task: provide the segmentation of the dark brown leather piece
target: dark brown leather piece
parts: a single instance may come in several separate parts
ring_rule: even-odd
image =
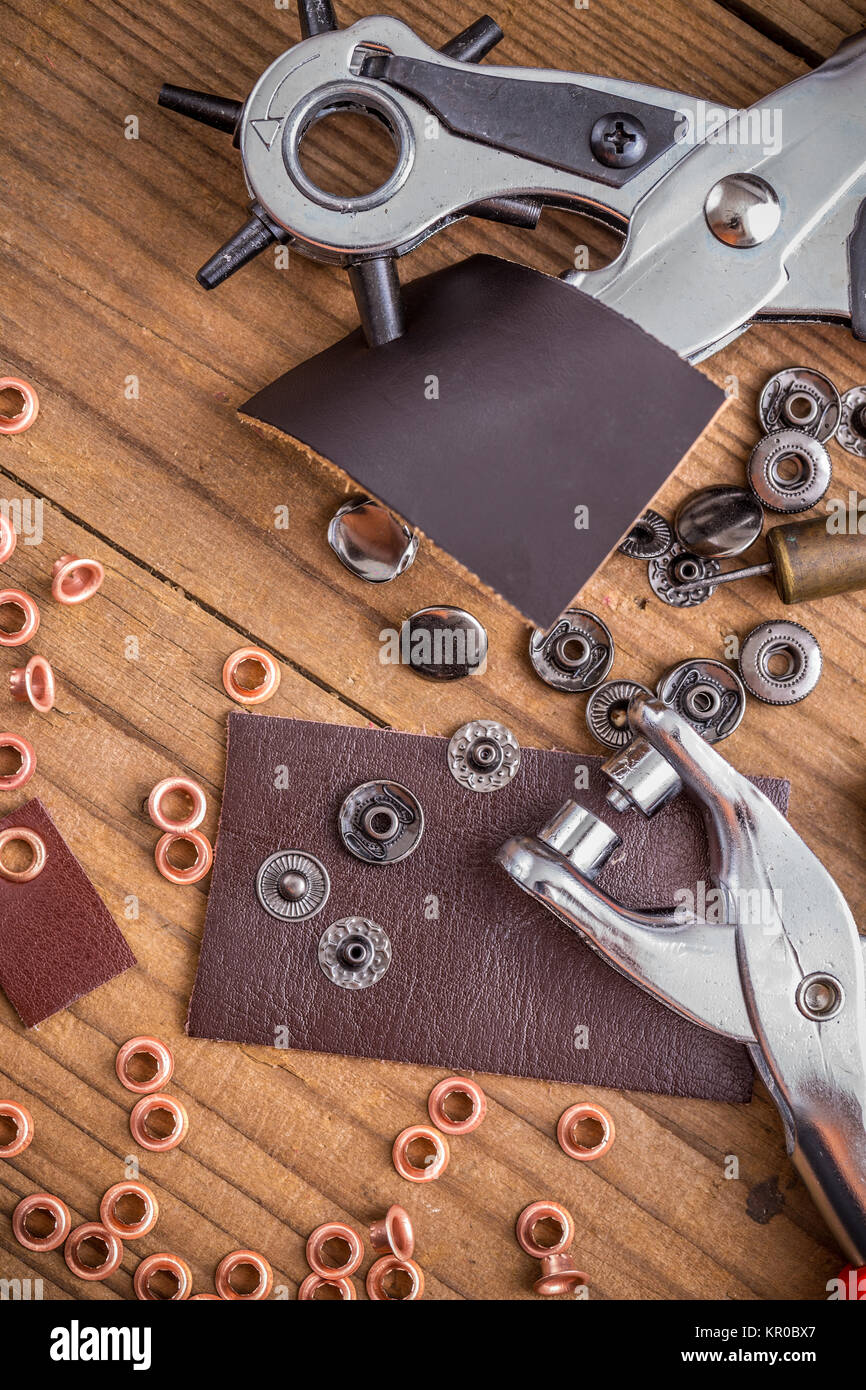
[[[697,808],[682,795],[649,822],[635,811],[620,816],[606,805],[599,758],[525,748],[516,778],[498,793],[481,794],[462,789],[445,766],[446,739],[235,713],[229,719],[229,750],[219,837],[200,960],[186,1027],[190,1035],[727,1100],[749,1099],[752,1072],[744,1049],[679,1018],[618,974],[543,907],[520,891],[492,859],[506,837],[537,830],[574,791],[576,766],[588,767],[590,786],[578,798],[614,825],[625,844],[602,874],[601,885],[630,906],[670,906],[676,888],[709,879],[706,842]],[[346,852],[337,833],[337,813],[345,795],[361,782],[384,778],[402,782],[416,794],[427,816],[424,836],[412,856],[389,866],[369,866]],[[332,892],[322,913],[306,921],[285,924],[260,908],[253,885],[259,864],[271,853],[287,848],[305,849],[321,858],[331,874]],[[317,943],[328,924],[348,915],[369,916],[387,931],[393,946],[393,964],[380,982],[365,991],[350,992],[329,983],[317,964]],[[760,781],[759,786],[784,810],[787,804],[787,783]],[[575,1028],[587,1027],[589,1047],[575,1048]],[[438,903],[438,919],[428,917],[432,895]]]
[[[15,883],[0,877],[0,984],[26,1026],[32,1027],[137,963],[115,922],[40,800],[34,799],[0,820],[0,830],[19,825],[39,832],[47,848],[47,861],[40,875],[29,882]]]
[[[359,331],[293,369],[244,404],[242,413],[292,436],[345,470],[360,486],[396,510],[537,624],[547,628],[599,566],[724,403],[724,395],[708,379],[624,317],[565,283],[520,265],[487,256],[478,256],[413,282],[405,291],[409,329],[404,337],[372,351]],[[575,529],[576,507],[588,507],[588,529]],[[431,377],[438,380],[438,400],[425,398]]]

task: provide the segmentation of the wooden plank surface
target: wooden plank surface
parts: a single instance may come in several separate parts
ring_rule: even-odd
[[[451,1167],[436,1185],[411,1189],[392,1173],[389,1143],[401,1127],[425,1117],[425,1098],[439,1071],[195,1041],[182,1036],[207,888],[174,889],[152,867],[154,832],[140,806],[156,779],[182,769],[202,780],[211,802],[205,829],[214,834],[224,762],[223,658],[249,638],[278,655],[284,679],[268,713],[445,733],[480,712],[505,720],[523,742],[593,752],[579,702],[542,686],[526,663],[524,623],[429,544],[400,583],[372,591],[342,571],[324,541],[327,520],[349,487],[293,449],[238,424],[233,410],[250,392],[351,328],[355,312],[342,274],[293,256],[286,272],[263,259],[209,296],[194,284],[193,271],[245,215],[239,160],[224,137],[154,108],[161,80],[243,95],[265,64],[298,36],[296,15],[264,1],[226,8],[210,0],[173,0],[159,7],[8,0],[3,23],[2,368],[36,383],[43,411],[30,433],[0,441],[0,490],[44,504],[43,543],[19,546],[3,575],[38,598],[44,619],[37,646],[59,673],[58,709],[47,719],[9,706],[6,723],[35,742],[40,766],[28,790],[43,797],[139,957],[138,968],[28,1034],[0,997],[0,1090],[33,1109],[37,1139],[21,1158],[0,1164],[0,1277],[42,1277],[47,1298],[127,1298],[139,1256],[172,1248],[191,1260],[197,1290],[209,1290],[218,1258],[240,1245],[263,1250],[290,1297],[305,1272],[304,1239],[318,1221],[342,1216],[361,1229],[395,1199],[413,1212],[429,1298],[531,1298],[531,1268],[512,1237],[515,1215],[533,1197],[557,1197],[573,1212],[593,1298],[818,1297],[839,1257],[786,1157],[776,1112],[762,1091],[748,1108],[588,1090],[615,1113],[618,1141],[598,1166],[572,1164],[554,1144],[555,1122],[575,1088],[499,1077],[481,1077],[491,1105],[483,1128],[453,1145]],[[611,73],[741,105],[807,69],[804,47],[823,55],[860,22],[849,5],[724,7],[709,0],[524,6],[511,2],[495,10],[507,34],[497,60]],[[862,595],[845,595],[797,611],[823,643],[826,670],[815,696],[791,710],[751,705],[726,752],[740,769],[792,778],[792,818],[866,921],[861,673],[866,626]],[[140,1032],[162,1036],[176,1052],[174,1091],[190,1108],[191,1129],[183,1148],[141,1163],[161,1202],[161,1221],[106,1283],[80,1284],[57,1253],[31,1259],[12,1240],[7,1217],[22,1195],[43,1188],[65,1197],[77,1220],[95,1217],[101,1191],[124,1175],[130,1099],[112,1076],[116,1046]],[[765,580],[741,585],[684,614],[653,600],[642,567],[615,555],[580,596],[614,628],[617,673],[650,682],[687,655],[722,656],[726,638],[784,610]],[[839,329],[760,327],[705,365],[720,384],[736,376],[740,395],[665,487],[658,503],[666,513],[694,486],[738,478],[756,434],[754,394],[770,371],[799,360],[821,367],[844,389],[866,377],[863,349]],[[492,645],[487,675],[442,691],[378,662],[378,632],[432,602],[461,603],[485,621]],[[585,241],[597,259],[612,252],[610,236],[581,219],[546,215],[537,235],[464,222],[426,244],[401,269],[405,278],[483,248],[558,272]],[[66,552],[96,555],[108,568],[103,593],[77,612],[50,602],[50,563]],[[388,8],[438,44],[474,17],[457,0],[402,0]],[[834,448],[835,492],[861,483],[857,462]],[[289,532],[274,528],[275,508],[289,506]],[[139,116],[140,139],[124,139],[126,116]],[[726,1155],[739,1159],[739,1180],[725,1179]],[[139,659],[127,660],[127,638],[139,638]],[[128,377],[138,377],[138,399],[124,395]],[[344,23],[365,12],[343,4]]]

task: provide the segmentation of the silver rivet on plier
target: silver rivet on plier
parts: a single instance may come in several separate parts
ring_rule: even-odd
[[[296,849],[280,850],[271,855],[260,865],[256,878],[256,892],[260,903],[265,910],[275,917],[291,920],[302,920],[314,916],[324,907],[330,892],[330,881],[327,869],[317,857]]]
[[[800,981],[796,994],[797,1006],[806,1017],[814,1021],[823,1021],[834,1017],[840,1010],[844,1002],[844,992],[840,982],[834,976],[824,973],[814,973],[805,977]]]
[[[513,734],[503,724],[490,720],[470,721],[457,730],[450,741],[447,752],[448,767],[454,777],[462,786],[477,792],[492,792],[504,787],[513,777],[519,768],[521,752],[519,744]]]
[[[365,989],[377,983],[389,969],[392,958],[391,942],[385,930],[369,919],[360,917],[348,917],[331,924],[322,935],[318,944],[318,961],[323,972],[331,982],[343,988],[355,991]]]
[[[537,628],[531,636],[529,646],[530,659],[537,674],[548,684],[557,689],[580,693],[592,688],[604,680],[614,660],[614,643],[610,631],[600,618],[585,609],[569,609],[546,631]]]
[[[390,864],[404,859],[417,848],[424,831],[424,815],[420,804],[412,792],[401,784],[390,781],[372,781],[356,787],[344,800],[338,818],[340,834],[346,848],[359,859],[371,864]]]

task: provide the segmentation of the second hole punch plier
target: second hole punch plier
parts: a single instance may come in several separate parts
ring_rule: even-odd
[[[497,859],[517,884],[579,933],[616,968],[684,1017],[745,1044],[781,1115],[789,1153],[840,1246],[857,1267],[866,1263],[866,948],[838,886],[781,813],[673,710],[649,695],[637,695],[629,707],[629,722],[671,765],[706,818],[713,876],[726,906],[719,921],[705,921],[681,908],[659,913],[628,910],[605,894],[594,882],[619,838],[587,810],[570,801],[537,836],[516,837],[503,845]]]

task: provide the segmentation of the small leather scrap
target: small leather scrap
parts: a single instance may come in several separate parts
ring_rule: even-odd
[[[134,956],[85,872],[63,838],[42,802],[35,798],[0,820],[0,830],[20,825],[40,833],[48,852],[45,867],[35,880],[14,883],[0,876],[0,985],[27,1027],[36,1025],[137,963]]]
[[[620,815],[607,804],[599,757],[524,747],[517,776],[502,790],[484,795],[462,788],[448,771],[444,738],[237,713],[229,717],[228,760],[219,834],[201,954],[186,1028],[194,1036],[729,1101],[746,1101],[751,1093],[752,1069],[744,1048],[683,1020],[618,973],[545,908],[522,892],[493,861],[497,849],[512,835],[536,832],[571,795],[615,826],[624,843],[602,873],[600,886],[632,908],[671,907],[677,889],[710,882],[708,849],[699,811],[682,794],[649,821],[636,811]],[[379,778],[401,782],[416,795],[425,813],[425,833],[411,856],[390,865],[368,865],[346,851],[338,834],[338,809],[353,787]],[[318,916],[294,923],[273,917],[260,906],[255,891],[256,870],[269,855],[286,848],[310,852],[324,862],[331,879],[331,896]],[[330,983],[318,965],[317,942],[330,923],[355,915],[370,918],[388,933],[393,951],[391,967],[377,984],[358,992]],[[787,810],[788,783],[755,779],[779,809]],[[589,789],[575,793],[576,768],[588,769]]]

